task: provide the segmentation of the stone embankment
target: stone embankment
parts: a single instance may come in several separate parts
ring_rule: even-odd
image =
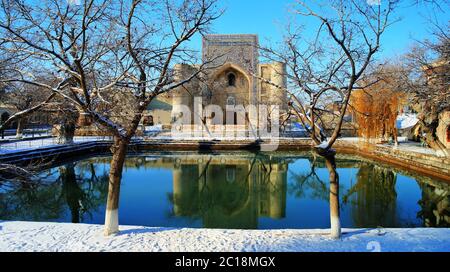
[[[386,163],[432,177],[450,182],[450,159],[439,157],[431,153],[416,151],[403,148],[396,148],[392,146],[367,144],[361,142],[355,139],[342,139],[338,140],[333,147],[340,153],[357,155],[377,161]],[[64,161],[75,157],[90,156],[104,154],[108,154],[111,141],[104,140],[100,141],[92,141],[67,145],[56,145],[0,154],[0,163],[7,163],[22,164],[43,161],[49,162]],[[187,140],[165,139],[136,140],[130,145],[129,152],[164,151],[220,151],[243,150],[259,151],[263,144],[267,144],[268,140],[261,142],[257,142],[250,140]],[[276,151],[303,151],[308,150],[311,146],[311,141],[306,138],[282,138],[276,144]],[[400,145],[405,145],[408,143],[403,143]]]

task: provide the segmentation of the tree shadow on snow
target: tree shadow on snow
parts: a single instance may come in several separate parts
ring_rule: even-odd
[[[166,231],[178,230],[178,228],[159,227],[154,227],[150,228],[140,228],[124,230],[120,230],[116,235],[117,236],[126,235],[141,234],[152,233],[156,233]]]
[[[342,234],[342,238],[347,238],[356,235],[366,234],[382,236],[386,234],[386,231],[382,228],[368,228],[364,229],[354,230],[343,231]]]

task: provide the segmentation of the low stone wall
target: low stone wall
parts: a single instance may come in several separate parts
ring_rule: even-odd
[[[446,158],[438,157],[434,155],[416,152],[399,149],[387,146],[366,144],[359,145],[355,142],[348,142],[340,141],[336,143],[336,151],[349,154],[355,154],[378,161],[385,162],[392,165],[417,172],[432,177],[450,182],[450,158]]]
[[[385,163],[444,181],[450,182],[450,158],[441,158],[433,155],[398,149],[388,146],[368,144],[361,144],[356,141],[338,140],[333,147],[340,153],[354,155],[358,155],[362,157]],[[185,140],[181,141],[167,140],[147,140],[133,142],[129,148],[129,152],[162,151],[220,151],[243,150],[259,151],[260,147],[260,143],[253,141],[213,141]],[[82,155],[87,156],[97,154],[109,154],[109,148],[112,142],[102,141],[79,144],[67,145],[38,149],[0,155],[0,162],[5,163],[26,163],[37,160],[56,161]],[[311,140],[306,138],[302,139],[281,139],[277,150],[282,151],[301,151],[310,150],[311,144]]]
[[[377,161],[387,163],[404,169],[409,170],[444,181],[450,182],[450,158],[441,158],[433,155],[398,149],[387,146],[368,144],[361,144],[357,141],[339,140],[334,144],[334,149],[341,153],[357,155]],[[180,150],[209,150],[213,151],[228,150],[259,150],[259,144],[252,141],[241,141],[237,142],[229,141],[182,141],[176,142],[146,141],[135,146],[135,150],[140,151],[157,151]],[[277,150],[282,151],[302,151],[309,150],[311,146],[311,139],[300,139],[281,139]]]

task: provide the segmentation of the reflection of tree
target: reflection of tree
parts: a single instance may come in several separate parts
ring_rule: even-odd
[[[21,220],[26,220],[39,221],[42,219],[57,219],[63,212],[63,204],[58,196],[61,194],[61,187],[55,182],[41,186],[34,184],[32,185],[23,183],[20,187],[0,193],[0,218],[6,220],[12,220],[17,218]]]
[[[422,199],[418,203],[422,208],[420,212],[418,212],[418,217],[422,219],[424,226],[429,227],[450,227],[450,187],[446,184],[440,184],[440,186],[434,186],[430,184],[423,182],[418,182],[419,185],[422,191]]]
[[[289,194],[293,195],[298,198],[302,198],[306,197],[306,192],[311,192],[310,196],[312,199],[329,200],[329,193],[327,185],[322,181],[313,169],[308,173],[304,173],[298,174],[290,171],[294,182],[289,185]]]
[[[80,219],[81,200],[83,197],[83,192],[77,182],[74,167],[72,162],[66,165],[59,168],[60,174],[60,178],[62,182],[62,193],[65,197],[68,205],[71,212],[72,220],[73,223],[79,223]]]
[[[309,193],[308,197],[320,200],[329,201],[329,189],[327,184],[319,176],[316,171],[317,164],[315,156],[309,160],[310,167],[309,172],[297,173],[290,171],[292,177],[292,181],[289,185],[289,194],[290,194],[298,198],[302,198],[307,197],[305,193]],[[341,185],[339,189],[341,190]]]
[[[388,227],[394,227],[399,225],[396,209],[396,202],[397,194],[395,190],[396,178],[396,174],[391,170],[377,166],[373,164],[361,163],[357,176],[357,183],[351,187],[343,197],[343,203],[351,203],[351,212],[355,227],[375,227],[379,226]]]
[[[75,163],[70,163],[65,165],[51,170],[51,174],[48,179],[54,179],[51,181],[45,181],[40,184],[36,183],[28,184],[23,182],[22,186],[6,190],[0,194],[0,218],[8,220],[14,219],[40,221],[58,219],[63,216],[68,206],[71,214],[71,218],[72,222],[78,222],[83,221],[84,216],[90,213],[95,209],[105,203],[108,183],[108,178],[107,173],[97,176],[95,167],[92,163],[79,163],[78,168],[80,175],[76,176]]]
[[[92,211],[103,204],[104,204],[107,196],[108,177],[107,173],[103,173],[99,178],[96,174],[94,163],[80,163],[78,168],[81,173],[80,177],[75,176],[75,169],[73,164],[67,164],[60,168],[60,179],[62,183],[62,196],[64,196],[71,212],[72,218],[72,222],[77,223],[87,214],[92,220]]]

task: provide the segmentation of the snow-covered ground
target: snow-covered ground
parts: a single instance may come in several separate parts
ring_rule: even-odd
[[[47,138],[28,140],[24,140],[6,143],[0,143],[0,154],[4,153],[8,153],[22,151],[35,149],[47,147],[59,146],[57,137],[50,137],[52,138]],[[74,138],[74,144],[81,143],[97,141],[106,141],[111,140],[111,137],[93,136],[78,136]]]
[[[407,229],[343,229],[343,237],[339,240],[331,239],[327,234],[329,230],[230,230],[208,229],[168,228],[158,228],[131,226],[121,226],[119,234],[108,237],[103,236],[101,225],[97,225],[62,223],[50,223],[7,221],[0,223],[0,251],[187,251],[191,252],[212,251],[352,251],[450,251],[450,229],[421,228]]]

